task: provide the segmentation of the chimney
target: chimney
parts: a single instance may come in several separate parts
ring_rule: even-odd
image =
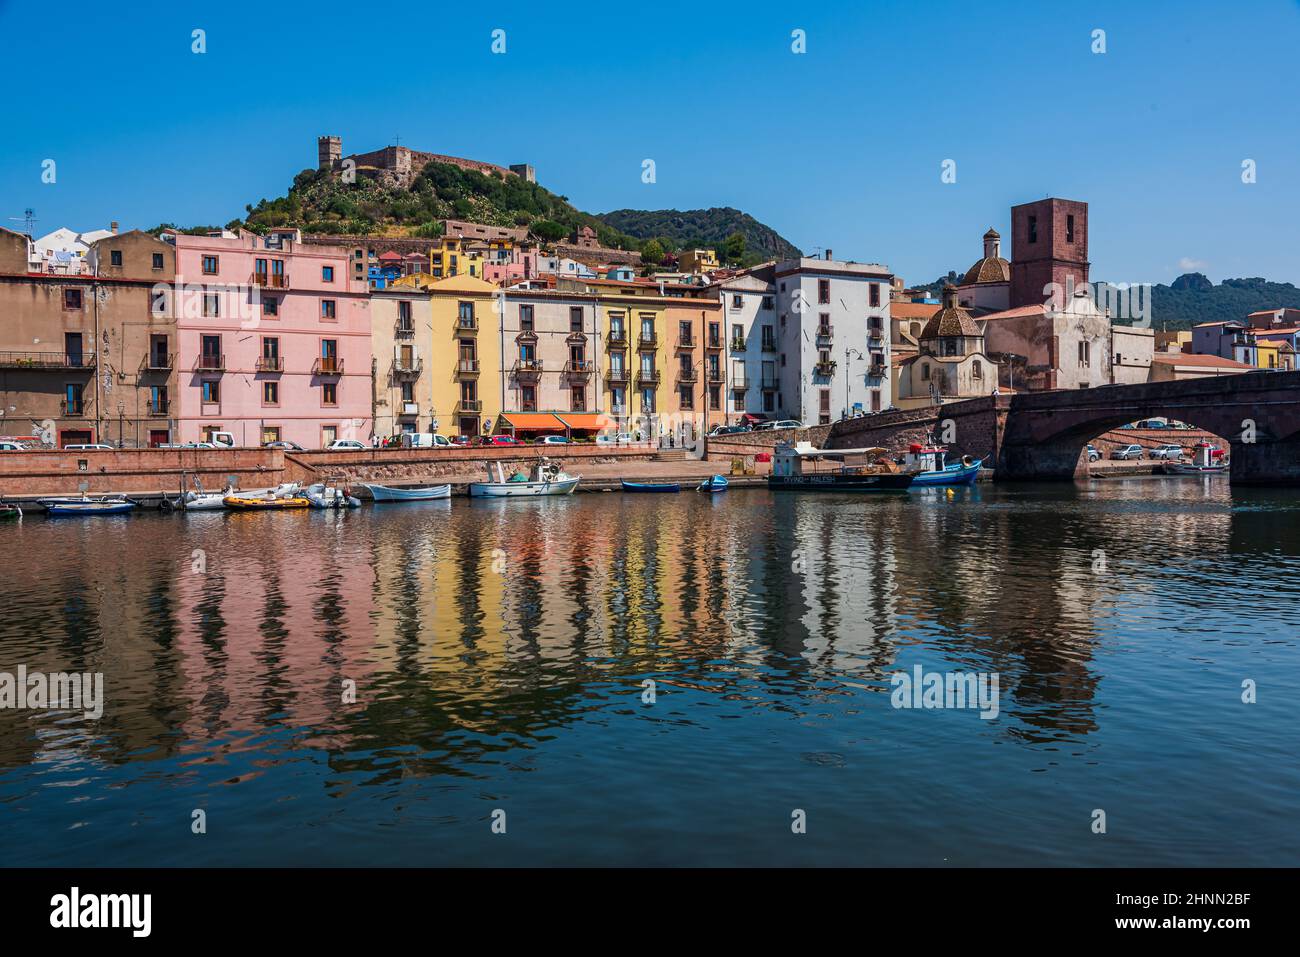
[[[119,225],[118,221],[112,221],[110,224],[110,229],[113,234],[117,234]]]
[[[830,262],[833,258],[833,252],[831,248],[827,248],[825,252],[825,260]]]

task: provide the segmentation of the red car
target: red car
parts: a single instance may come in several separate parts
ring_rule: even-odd
[[[512,436],[508,435],[498,435],[484,436],[480,435],[474,437],[471,441],[471,445],[480,446],[514,446],[522,444]]]

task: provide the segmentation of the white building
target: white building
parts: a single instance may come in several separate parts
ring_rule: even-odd
[[[884,265],[835,261],[828,250],[826,259],[803,258],[776,263],[775,272],[777,322],[775,355],[777,387],[776,403],[786,416],[809,425],[828,423],[843,417],[887,409],[893,404],[890,373],[890,307],[892,272]]]
[[[766,264],[719,283],[716,288],[723,306],[724,337],[727,343],[725,412],[727,423],[738,423],[748,414],[756,419],[779,418],[777,406],[776,354],[763,351],[763,345],[768,335],[774,343],[777,321],[773,264]],[[769,362],[768,375],[764,377],[764,361]]]

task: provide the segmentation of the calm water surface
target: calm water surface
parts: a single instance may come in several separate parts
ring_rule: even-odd
[[[207,514],[52,520],[36,515],[0,530],[0,670],[103,672],[105,715],[0,710],[0,836],[6,865],[430,864],[1293,865],[1299,862],[1300,492],[1231,490],[1222,478],[916,492],[904,497],[829,497],[736,490],[719,497],[586,495],[560,500],[370,507],[347,513]],[[892,708],[889,675],[921,665],[926,671],[999,674],[1001,714]],[[1107,812],[1107,834],[1091,833],[1093,809]],[[207,812],[207,834],[191,834],[193,810]],[[793,810],[807,812],[807,834],[791,834]],[[1241,702],[1244,680],[1258,683],[1258,704]],[[506,812],[507,834],[491,833],[494,810]],[[656,682],[656,701],[642,703],[645,680]]]

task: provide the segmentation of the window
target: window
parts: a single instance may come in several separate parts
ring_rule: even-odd
[[[262,404],[265,406],[273,406],[278,405],[278,387],[279,383],[275,380],[267,380],[262,382]]]
[[[1078,364],[1080,368],[1090,366],[1090,344],[1086,341],[1082,341],[1078,343]]]
[[[1074,218],[1073,214],[1067,215],[1066,234],[1066,243],[1074,243],[1075,239],[1074,224]]]
[[[820,279],[818,282],[818,300],[819,304],[830,304],[830,281],[825,279]]]
[[[264,426],[261,431],[262,433],[262,442],[264,445],[268,443],[280,441],[281,432],[279,427],[271,426]]]
[[[740,310],[743,306],[743,296],[740,294],[733,294],[731,308],[734,310]],[[767,302],[766,298],[763,302]]]
[[[525,385],[520,388],[521,396],[521,411],[536,411],[536,387],[531,385]]]
[[[84,410],[83,397],[83,385],[75,383],[70,383],[65,386],[65,410],[67,415],[78,415],[82,414]]]
[[[204,293],[202,300],[202,317],[213,318],[219,317],[219,295],[215,293]]]
[[[570,307],[570,333],[582,333],[584,328],[583,311],[582,307]]]
[[[641,390],[641,408],[643,413],[655,413],[655,391],[651,388],[645,388]]]
[[[162,270],[164,267],[164,257],[162,253],[154,253],[152,256],[152,268],[155,270]]]
[[[878,307],[880,304],[880,283],[871,283],[869,293],[869,305],[872,307]]]
[[[220,368],[221,352],[221,335],[202,335],[201,340],[201,356],[202,368]]]
[[[159,415],[165,415],[168,411],[168,390],[166,386],[153,386],[150,391],[149,410],[152,414]]]
[[[709,346],[712,348],[720,348],[721,344],[720,335],[721,337],[721,324],[717,322],[710,322],[708,326]]]
[[[279,302],[278,298],[273,297],[269,297],[262,300],[263,316],[267,318],[278,318],[278,308]]]
[[[973,379],[982,379],[983,376],[982,371],[982,364],[980,360],[973,360],[971,370]]]
[[[680,408],[684,410],[689,410],[693,409],[693,391],[690,386],[680,386],[678,391]]]
[[[1037,219],[1035,215],[1029,215],[1027,218],[1027,227],[1028,237],[1027,242],[1032,244],[1037,242]]]
[[[165,289],[156,289],[152,291],[151,296],[152,301],[151,312],[153,316],[161,318],[167,316],[167,290]]]
[[[773,298],[769,296],[763,296],[761,303],[761,309],[768,310],[773,310]],[[784,283],[781,284],[782,291],[784,291]]]
[[[337,393],[337,383],[331,382],[324,382],[321,387],[321,403],[325,406],[334,406],[338,404]]]
[[[461,327],[468,328],[473,328],[475,323],[474,312],[474,303],[463,301],[458,303],[458,321]]]
[[[765,325],[761,327],[762,346],[764,350],[775,351],[775,331],[773,327],[769,325]]]
[[[415,382],[408,380],[401,382],[400,389],[403,403],[415,401],[415,395],[414,390]]]
[[[323,299],[321,302],[321,320],[332,321],[336,320],[336,301],[331,299]]]
[[[202,272],[207,275],[216,275],[219,271],[219,257],[214,255],[204,255],[202,258]]]
[[[586,403],[586,392],[585,387],[571,387],[571,411],[580,412],[585,411]]]
[[[123,263],[122,252],[116,249],[110,251],[110,265],[116,267],[121,267]]]
[[[534,332],[534,307],[531,305],[520,305],[519,310],[519,318],[520,328],[522,332]]]
[[[719,386],[715,385],[709,387],[708,395],[709,409],[713,411],[719,411],[721,407],[721,394]]]
[[[930,367],[928,363],[923,363],[921,369],[922,375],[921,377],[923,381],[928,381],[930,378]]]
[[[78,288],[69,288],[64,290],[63,297],[64,310],[80,310],[82,307],[82,290]]]
[[[215,404],[220,402],[220,384],[219,380],[203,380],[201,384],[201,401],[204,403]]]
[[[626,398],[625,389],[621,386],[616,386],[610,388],[611,404],[611,411],[617,415],[626,413]]]
[[[332,283],[334,279],[334,266],[322,266],[322,281],[326,283]]]

